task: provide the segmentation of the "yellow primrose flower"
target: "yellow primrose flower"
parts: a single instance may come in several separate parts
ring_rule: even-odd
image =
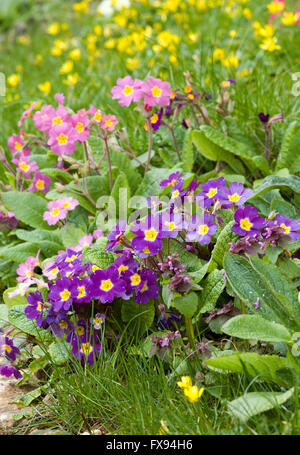
[[[294,12],[285,12],[282,18],[281,17],[281,21],[284,25],[289,26],[291,26],[296,24],[298,19],[298,15],[293,13]]]
[[[223,61],[225,58],[225,50],[222,48],[216,48],[213,53],[213,61]]]
[[[60,24],[56,22],[57,23],[53,23],[49,25],[47,29],[47,33],[51,35],[57,35],[60,31]]]
[[[223,63],[226,68],[237,68],[239,63],[239,60],[237,56],[232,55],[232,56],[227,57],[223,62]]]
[[[271,37],[273,38],[268,38],[264,40],[262,44],[260,44],[260,48],[267,51],[272,52],[276,50],[280,50],[281,48],[281,46],[277,44],[277,40],[278,41],[276,37]]]
[[[74,4],[73,7],[74,11],[81,13],[81,12],[88,13],[89,9],[89,6],[87,1],[82,1]]]
[[[132,71],[139,68],[140,67],[139,60],[135,58],[128,58],[126,61],[126,68],[131,71]]]
[[[230,30],[229,34],[230,38],[234,38],[238,35],[237,34],[236,30]]]
[[[81,52],[79,48],[76,48],[72,50],[69,53],[69,57],[73,60],[80,60],[81,56]]]
[[[188,376],[182,376],[181,379],[181,381],[177,382],[177,385],[181,388],[193,387],[192,386],[192,381],[190,377]]]
[[[245,69],[241,69],[237,74],[238,76],[242,78],[250,76],[252,74],[252,70],[251,69],[243,68]]]
[[[30,42],[30,38],[29,36],[21,35],[23,36],[19,36],[17,39],[18,42],[23,45],[28,45]]]
[[[273,37],[273,36],[275,32],[275,28],[270,24],[268,24],[263,27],[259,28],[257,32],[259,37],[264,38],[269,38]]]
[[[270,14],[277,14],[281,13],[284,9],[285,8],[285,4],[277,1],[274,1],[267,5],[267,9],[268,8]]]
[[[252,13],[250,9],[248,8],[244,8],[243,10],[243,14],[246,18],[250,20],[252,17]]]
[[[187,398],[190,401],[188,402],[194,403],[198,401],[201,397],[204,391],[204,389],[203,387],[199,390],[197,386],[194,386],[190,387],[184,388],[184,393]]]
[[[64,80],[63,83],[70,86],[75,85],[76,85],[79,80],[79,77],[78,73],[73,73],[75,74],[69,74],[67,75],[67,79]]]
[[[95,34],[95,35],[100,36],[102,35],[102,26],[100,25],[96,25],[93,30]]]
[[[43,58],[41,54],[37,54],[35,57],[34,62],[35,65],[39,65],[43,60]]]
[[[178,65],[178,60],[176,56],[174,55],[170,55],[169,58],[170,63],[175,66]]]
[[[13,87],[17,86],[19,84],[20,80],[20,75],[15,73],[13,74],[8,77],[7,76],[7,81],[8,85],[12,86]]]
[[[49,95],[49,94],[51,90],[51,83],[49,81],[45,81],[47,82],[38,85],[38,89],[47,95]]]
[[[59,72],[61,73],[59,74],[67,74],[72,72],[74,66],[73,61],[69,60],[62,65]]]

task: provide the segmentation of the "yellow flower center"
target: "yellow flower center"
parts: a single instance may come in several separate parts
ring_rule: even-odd
[[[110,291],[113,287],[113,285],[110,279],[106,280],[102,280],[101,283],[100,289],[106,292]]]
[[[130,277],[132,286],[136,286],[140,284],[141,280],[141,279],[140,275],[136,273],[137,274],[134,274],[131,278]]]
[[[241,219],[240,222],[240,226],[243,230],[250,231],[250,230],[253,225],[254,224],[249,221],[249,218],[244,218],[246,219]]]
[[[122,92],[125,96],[127,96],[131,95],[133,91],[133,87],[128,85],[125,85],[125,87]]]
[[[211,198],[217,194],[217,188],[211,188],[209,192],[207,194],[208,197]]]
[[[152,115],[151,119],[151,123],[154,124],[158,121],[158,116],[156,113]]]
[[[79,122],[78,122],[76,126],[76,129],[78,133],[82,133],[83,129],[84,131],[84,127],[83,123]]]
[[[176,227],[175,223],[173,222],[165,222],[164,224],[169,227],[169,231],[173,231]]]
[[[94,120],[97,122],[101,122],[102,116],[102,114],[98,111],[97,111],[94,116]]]
[[[27,172],[30,168],[30,166],[24,162],[19,163],[19,167],[24,171]]]
[[[111,120],[106,120],[105,123],[106,126],[111,126],[113,124]]]
[[[176,191],[172,192],[172,198],[174,198],[178,197],[179,193],[179,190],[174,190]]]
[[[148,288],[147,283],[145,283],[140,291],[140,292],[144,292],[148,290]]]
[[[15,143],[15,147],[17,150],[21,150],[23,147],[23,146],[20,142],[16,141]]]
[[[54,275],[57,273],[58,269],[57,267],[56,267],[49,272]]]
[[[154,86],[151,90],[153,97],[160,97],[162,93],[162,89],[158,88],[160,87]]]
[[[7,352],[8,353],[10,353],[12,350],[11,346],[4,344],[3,346],[3,350]]]
[[[93,265],[92,267],[92,271],[95,272],[96,270],[100,270],[100,267],[96,265]]]
[[[119,274],[120,274],[124,271],[128,270],[128,267],[123,265],[121,265],[118,269]]]
[[[62,124],[63,123],[61,117],[59,116],[52,119],[52,126],[59,124]]]
[[[64,289],[60,294],[62,302],[63,301],[67,301],[69,298],[71,294],[67,289]]]
[[[51,214],[53,216],[58,216],[60,212],[60,209],[58,208],[53,208]]]
[[[98,317],[97,316],[94,321],[96,325],[99,325],[103,323],[103,322],[102,318]]]
[[[149,241],[154,242],[158,234],[158,233],[154,228],[150,228],[152,229],[145,231],[145,240]]]
[[[76,258],[75,254],[74,256],[73,254],[72,256],[67,258],[66,261],[68,263],[73,262]]]
[[[75,329],[75,333],[79,336],[83,335],[85,331],[83,326],[77,326],[76,331]]]
[[[68,140],[68,136],[64,135],[66,134],[61,133],[57,138],[57,140],[59,144],[59,145],[63,145],[67,144]]]
[[[37,304],[37,309],[36,307],[37,311],[41,312],[42,310],[43,303],[40,301],[38,301]]]
[[[232,195],[227,196],[229,197],[227,198],[232,202],[236,202],[240,200],[241,196],[240,196],[236,193]]]
[[[40,180],[37,180],[36,184],[36,188],[39,190],[43,190],[45,188],[45,184],[44,181],[39,179]]]
[[[78,293],[77,298],[81,298],[85,296],[86,295],[85,288],[84,286],[78,286],[77,289],[78,289]]]
[[[90,343],[83,343],[81,347],[81,352],[86,355],[90,354],[93,350],[92,345],[91,347]]]
[[[199,236],[200,235],[205,235],[208,231],[209,229],[207,225],[205,223],[204,225],[200,225],[198,229]]]
[[[144,253],[149,254],[150,254],[150,251],[148,247],[145,247],[143,250]]]
[[[63,321],[59,323],[59,326],[63,329],[67,329],[68,327],[68,325],[66,321]]]
[[[284,228],[285,234],[289,234],[289,233],[291,229],[291,228],[290,226],[286,226],[283,222],[280,226],[283,230]]]

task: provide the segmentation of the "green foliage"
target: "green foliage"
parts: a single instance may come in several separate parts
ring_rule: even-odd
[[[198,306],[198,297],[196,293],[194,292],[189,292],[189,293],[183,296],[174,298],[174,305],[177,310],[183,315],[188,318],[190,318],[194,315],[197,310]]]
[[[253,265],[253,258],[249,261],[243,257],[229,253],[224,257],[224,268],[230,284],[235,293],[246,305],[250,312],[255,312],[272,321],[280,323],[293,330],[299,329],[299,320],[297,315],[299,310],[298,306],[294,300],[290,301],[283,293],[281,286],[282,280],[277,284],[269,281],[265,274],[269,277],[274,270],[275,266],[266,263],[258,259],[255,262],[255,269]],[[259,297],[259,308],[255,309],[254,304]],[[276,284],[276,287],[272,286]]]
[[[202,284],[203,288],[200,294],[199,301],[199,308],[200,308],[199,312],[204,313],[213,309],[215,306],[218,299],[225,287],[226,281],[222,270],[214,269],[205,279]]]
[[[282,393],[278,392],[253,392],[247,393],[240,397],[228,403],[228,410],[232,415],[240,420],[244,423],[250,418],[268,410],[273,409],[278,407],[284,403],[292,397],[294,393],[294,388],[292,388],[287,391]]]
[[[32,335],[41,341],[50,341],[53,337],[50,332],[43,329],[39,328],[34,320],[28,319],[24,311],[27,305],[18,305],[10,308],[8,312],[8,319],[11,325],[15,327],[26,334]]]
[[[129,328],[133,334],[137,337],[139,337],[145,333],[151,326],[153,322],[155,313],[154,304],[153,302],[148,302],[150,303],[144,305],[138,304],[132,299],[122,302],[121,311],[122,320],[126,323],[130,323]]]
[[[6,208],[14,213],[17,218],[26,224],[32,227],[37,228],[49,230],[53,229],[53,227],[49,226],[47,222],[43,220],[43,214],[47,209],[47,202],[41,197],[33,193],[27,192],[9,191],[2,194],[2,200]]]
[[[222,329],[223,332],[231,336],[246,339],[254,339],[269,342],[274,342],[281,343],[279,342],[289,343],[291,340],[291,333],[282,325],[269,321],[258,315],[239,315],[229,320],[223,324]]]
[[[22,305],[26,304],[27,306],[27,300],[25,296],[17,295],[13,297],[10,298],[8,294],[16,289],[16,287],[12,288],[9,288],[4,291],[3,296],[3,300],[6,305],[8,308],[12,307],[16,305]]]

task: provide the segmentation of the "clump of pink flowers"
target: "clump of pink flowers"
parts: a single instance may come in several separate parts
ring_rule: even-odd
[[[114,100],[116,98],[121,106],[129,106],[133,102],[138,102],[144,97],[144,107],[148,110],[157,105],[161,107],[169,105],[172,91],[169,82],[165,82],[157,78],[149,76],[145,82],[138,79],[133,80],[130,75],[123,78],[119,78],[117,81],[117,85],[112,88],[111,92]]]
[[[67,217],[67,213],[75,208],[80,203],[76,200],[71,197],[63,197],[63,198],[49,202],[47,206],[49,210],[43,213],[43,219],[50,225],[56,225],[59,220],[63,220]]]

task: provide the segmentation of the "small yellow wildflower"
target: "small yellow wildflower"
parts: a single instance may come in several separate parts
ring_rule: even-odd
[[[175,66],[178,65],[178,60],[176,56],[174,55],[170,55],[169,60],[171,64]]]
[[[74,4],[73,7],[74,11],[81,13],[81,12],[88,13],[89,9],[89,6],[87,1],[82,1]]]
[[[67,74],[72,72],[74,66],[73,61],[69,60],[62,65],[59,72],[61,73],[59,74]]]
[[[232,56],[227,57],[223,62],[224,66],[227,68],[237,68],[239,64],[239,60],[237,56],[232,55]]]
[[[184,393],[187,398],[190,401],[188,402],[194,403],[198,401],[201,397],[204,391],[204,389],[203,387],[199,390],[197,386],[195,385],[196,386],[188,387],[184,388]]]
[[[126,61],[126,68],[131,71],[132,71],[139,68],[140,67],[139,60],[135,58],[128,58]]]
[[[15,73],[13,74],[8,77],[7,76],[7,81],[8,85],[12,86],[13,87],[17,86],[20,82],[20,75]]]
[[[267,9],[268,8],[270,14],[277,14],[281,13],[284,9],[285,8],[285,4],[277,1],[274,1],[267,5]]]
[[[223,61],[225,58],[225,50],[222,48],[216,48],[213,53],[213,61]]]
[[[272,52],[276,50],[280,50],[281,48],[281,46],[277,44],[277,38],[275,37],[271,37],[273,38],[268,38],[264,40],[262,44],[260,44],[260,48],[261,48],[266,51]]]
[[[51,90],[51,83],[49,81],[45,81],[47,82],[38,85],[38,89],[44,93],[44,94],[49,95],[49,94]]]
[[[28,45],[30,42],[30,37],[25,35],[22,35],[18,37],[17,40],[20,44],[24,45]]]
[[[51,35],[57,35],[60,31],[61,28],[59,23],[55,22],[57,23],[53,23],[49,25],[47,29],[47,33]]]
[[[236,30],[230,30],[229,33],[230,38],[234,38],[238,35],[237,34]]]
[[[95,34],[95,35],[100,36],[102,35],[102,26],[100,25],[96,25],[93,30]]]
[[[192,381],[190,377],[188,376],[182,376],[181,379],[181,381],[177,382],[177,385],[181,388],[193,387],[192,386]]]
[[[250,9],[248,8],[244,8],[243,10],[243,14],[246,18],[250,20],[252,17],[252,13]]]
[[[67,75],[67,79],[63,80],[64,84],[69,85],[69,86],[76,85],[79,80],[79,76],[78,73],[73,73],[75,74],[69,74]]]
[[[287,26],[292,26],[296,24],[298,19],[298,15],[292,12],[285,12],[281,20],[282,23]]]
[[[79,48],[76,48],[72,50],[69,53],[69,57],[73,60],[80,60],[81,56],[81,52]]]

